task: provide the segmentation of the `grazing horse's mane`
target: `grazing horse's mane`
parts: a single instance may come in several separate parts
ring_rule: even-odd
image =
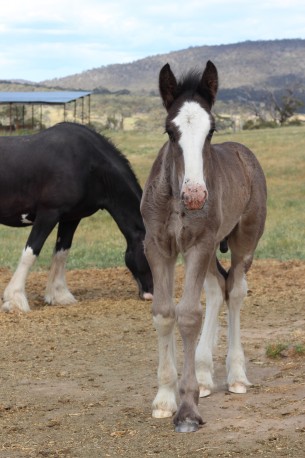
[[[88,133],[88,129],[92,135],[95,136],[98,142],[104,142],[106,140],[111,146],[113,150],[117,154],[111,156],[112,165],[117,168],[119,172],[121,177],[126,176],[127,179],[130,178],[128,181],[130,186],[134,187],[134,191],[137,196],[142,197],[142,189],[140,185],[136,175],[129,161],[125,155],[116,147],[112,140],[105,136],[102,136],[91,127],[76,123],[73,123],[73,126],[77,126],[77,130],[82,129]],[[107,183],[112,185],[114,191],[117,186],[117,181],[111,182],[111,178],[108,174],[107,179]],[[64,126],[68,123],[63,122],[56,125],[62,125]],[[105,146],[104,144],[103,149],[104,151]]]
[[[125,175],[129,175],[129,177],[133,180],[129,182],[131,186],[136,186],[136,194],[140,196],[142,196],[142,189],[140,185],[137,177],[134,171],[130,162],[127,158],[116,146],[112,141],[112,140],[105,136],[104,137],[112,147],[115,151],[118,159],[118,166],[122,165],[122,168],[118,167],[120,168],[120,172],[123,176]],[[91,129],[91,130],[97,137],[101,138],[101,136],[95,131]]]

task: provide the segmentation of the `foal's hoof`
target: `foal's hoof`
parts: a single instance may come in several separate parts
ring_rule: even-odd
[[[173,416],[173,412],[169,410],[155,409],[152,412],[152,417],[155,418],[168,418]]]
[[[4,296],[2,307],[1,306],[2,311],[7,312],[15,312],[19,313],[24,312],[30,312],[30,308],[28,302],[24,294],[19,293],[15,293],[13,299],[10,299]]]
[[[211,390],[203,386],[201,387],[200,388],[199,397],[201,398],[210,396],[211,394]]]
[[[240,382],[235,382],[235,383],[231,385],[230,384],[228,388],[229,392],[231,392],[237,394],[245,394],[247,391],[246,385],[244,383]]]
[[[183,421],[178,423],[175,427],[175,432],[183,433],[196,432],[199,428],[199,422],[196,420],[187,419]]]

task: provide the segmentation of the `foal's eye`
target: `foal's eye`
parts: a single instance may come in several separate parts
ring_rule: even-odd
[[[214,133],[216,129],[215,128],[211,128],[209,131],[207,138],[210,139],[212,138],[213,134]]]

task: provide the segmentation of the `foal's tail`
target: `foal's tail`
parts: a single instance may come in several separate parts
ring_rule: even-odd
[[[226,253],[227,252],[229,248],[228,249],[228,245],[227,241],[228,239],[227,237],[223,239],[220,243],[220,250],[222,253]]]
[[[228,273],[225,269],[220,263],[217,257],[216,256],[216,260],[217,268],[219,272],[224,278],[226,281],[228,277]]]
[[[216,260],[217,268],[219,272],[224,278],[226,280],[228,277],[228,273],[220,263],[217,257],[216,256]],[[220,243],[220,249],[221,253],[226,253],[228,250],[228,242],[227,244],[228,237],[225,237]]]

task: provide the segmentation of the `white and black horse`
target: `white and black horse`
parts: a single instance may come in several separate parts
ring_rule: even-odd
[[[113,217],[127,242],[125,261],[138,284],[140,297],[146,299],[152,298],[152,276],[143,251],[143,242],[145,231],[140,212],[141,188],[128,161],[107,139],[84,126],[71,123],[62,123],[35,135],[16,137],[0,137],[0,224],[15,227],[33,226],[24,249],[18,266],[4,293],[2,309],[6,311],[17,309],[24,311],[30,311],[25,292],[25,284],[28,273],[40,252],[47,237],[58,223],[58,233],[48,280],[45,297],[46,302],[52,304],[69,304],[76,301],[68,289],[65,280],[65,264],[75,231],[81,219],[93,214],[100,209],[106,209]]]

